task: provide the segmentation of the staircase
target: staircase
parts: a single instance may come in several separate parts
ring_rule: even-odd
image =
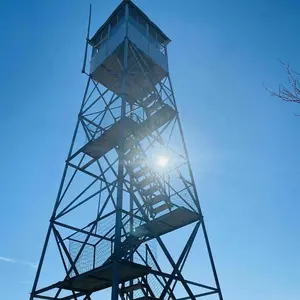
[[[156,300],[155,296],[147,281],[145,281],[146,283],[141,282],[144,280],[138,278],[137,282],[131,284],[122,288],[121,289],[120,291],[123,295],[123,299],[127,300],[131,299],[138,300],[145,300],[147,299],[152,300]]]
[[[150,213],[151,217],[154,218],[158,214],[167,210],[171,211],[172,205],[162,185],[159,180],[158,176],[151,169],[146,163],[146,158],[140,146],[136,145],[127,152],[124,157],[126,168],[128,172],[131,176],[133,180],[133,185],[135,189],[140,195],[143,200],[146,207]]]

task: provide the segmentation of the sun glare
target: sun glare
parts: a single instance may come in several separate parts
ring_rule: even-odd
[[[160,167],[164,168],[168,165],[169,161],[169,157],[165,156],[158,156],[157,158],[156,165]]]

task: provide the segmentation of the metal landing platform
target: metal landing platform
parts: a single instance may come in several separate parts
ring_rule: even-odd
[[[100,267],[79,275],[63,281],[57,283],[55,287],[70,290],[75,290],[79,292],[90,293],[101,290],[105,289],[112,286],[113,268],[113,264],[111,263],[107,265]],[[120,261],[119,265],[120,283],[135,279],[142,276],[149,274],[151,268],[147,266],[142,265],[127,261]]]
[[[114,148],[119,147],[119,140],[121,127],[125,129],[125,151],[133,147],[133,143],[140,141],[153,132],[161,127],[165,124],[170,121],[175,117],[176,113],[174,109],[169,106],[170,105],[165,104],[162,108],[158,110],[145,120],[144,122],[138,123],[127,117],[117,122],[110,128],[106,131],[98,138],[88,143],[76,153],[73,157],[80,152],[82,152],[88,155],[94,159],[98,159],[107,153]]]
[[[98,138],[86,144],[81,150],[84,153],[95,159],[97,159],[101,157],[117,146],[119,143],[120,132],[122,127],[125,129],[125,139],[133,134],[133,130],[137,125],[137,123],[131,119],[127,117],[119,121],[114,124]]]
[[[201,216],[197,213],[183,207],[180,207],[170,212],[152,220],[151,221],[140,226],[136,228],[132,234],[133,235],[140,238],[146,236],[152,238],[160,236],[187,225],[200,220]]]

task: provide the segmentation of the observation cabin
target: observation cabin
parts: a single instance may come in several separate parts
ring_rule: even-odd
[[[153,86],[162,80],[168,73],[167,46],[170,40],[162,31],[159,27],[152,22],[135,4],[130,1],[123,0],[106,21],[89,41],[90,45],[93,47],[90,65],[90,75],[93,79],[111,90],[119,96],[122,92],[122,85],[121,81],[124,58],[127,54],[127,68],[130,72],[130,80],[126,82],[126,91],[127,101],[132,104],[144,98],[153,90]],[[146,77],[139,74],[135,70],[139,69],[135,55],[133,51],[127,50],[124,46],[126,37],[129,43],[138,49],[139,53],[146,62],[150,70],[151,84]]]

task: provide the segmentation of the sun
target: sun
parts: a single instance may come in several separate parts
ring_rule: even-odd
[[[164,168],[168,165],[169,161],[169,157],[160,155],[158,157],[157,155],[156,164],[158,166]]]

